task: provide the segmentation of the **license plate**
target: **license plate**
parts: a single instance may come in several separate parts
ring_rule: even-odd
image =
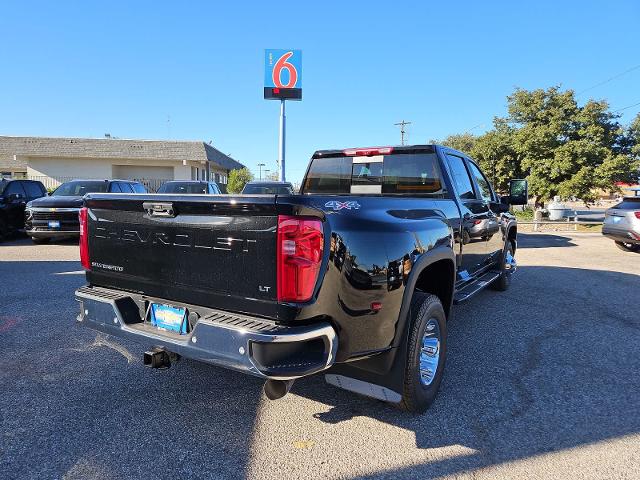
[[[186,334],[186,323],[185,319],[186,309],[184,308],[152,303],[150,311],[152,325],[164,330],[171,331],[181,334]]]
[[[48,224],[49,228],[60,228],[60,221],[49,221]]]

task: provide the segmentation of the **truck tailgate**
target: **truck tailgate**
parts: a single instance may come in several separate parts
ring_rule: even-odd
[[[117,288],[164,299],[238,311],[271,315],[276,298],[276,250],[277,218],[275,196],[240,197],[195,195],[191,196],[93,194],[84,198],[88,210],[89,258],[91,269],[86,275],[92,285]]]

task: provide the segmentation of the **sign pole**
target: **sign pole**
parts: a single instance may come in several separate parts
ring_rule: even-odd
[[[286,181],[286,110],[285,100],[302,100],[302,54],[301,50],[265,49],[264,98],[270,100],[280,100],[280,112],[278,158],[278,170],[277,175],[280,181]]]
[[[286,181],[285,166],[285,153],[286,131],[285,99],[281,99],[280,114],[280,120],[279,143],[279,181]]]

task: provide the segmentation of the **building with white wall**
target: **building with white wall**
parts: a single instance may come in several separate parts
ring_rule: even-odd
[[[164,180],[198,179],[215,181],[225,187],[230,170],[242,168],[242,164],[207,143],[192,141],[157,141],[143,140],[68,138],[24,137],[0,136],[0,176],[20,177],[40,180],[49,188],[55,187],[61,182],[76,178],[91,179],[122,179],[143,180],[152,185]]]

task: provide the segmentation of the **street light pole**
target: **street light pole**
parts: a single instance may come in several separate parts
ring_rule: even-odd
[[[264,163],[260,163],[256,165],[259,167],[260,171],[259,176],[260,180],[262,180],[262,167],[266,166],[265,165]]]

